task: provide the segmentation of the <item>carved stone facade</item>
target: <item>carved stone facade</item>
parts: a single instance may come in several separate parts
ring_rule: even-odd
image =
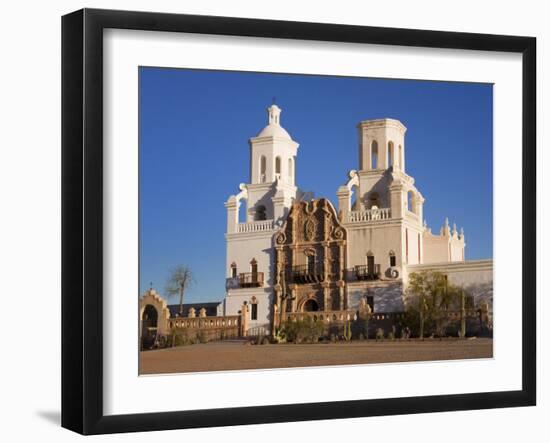
[[[341,311],[347,309],[345,282],[346,256],[346,231],[339,222],[335,209],[327,199],[318,199],[306,202],[300,201],[294,203],[282,227],[274,236],[275,250],[275,285],[274,327],[276,327],[291,313],[314,311]]]
[[[230,196],[226,202],[227,218],[226,292],[223,305],[225,315],[237,315],[244,305],[251,307],[245,311],[247,329],[274,333],[282,322],[310,317],[329,323],[333,321],[347,321],[368,304],[376,321],[393,321],[403,314],[409,274],[419,267],[426,265],[474,288],[483,287],[492,310],[492,260],[473,262],[465,259],[465,232],[449,225],[447,219],[439,235],[433,235],[424,219],[424,198],[406,167],[405,126],[398,120],[388,118],[360,121],[357,127],[359,138],[359,162],[356,169],[349,171],[347,180],[337,191],[338,210],[325,198],[313,199],[313,194],[304,192],[298,186],[297,158],[299,145],[281,125],[281,109],[272,104],[267,110],[268,122],[265,128],[249,140],[250,148],[249,183],[241,183],[236,194]],[[239,206],[246,204],[245,219],[239,219]],[[466,265],[467,272],[461,272],[462,265]]]

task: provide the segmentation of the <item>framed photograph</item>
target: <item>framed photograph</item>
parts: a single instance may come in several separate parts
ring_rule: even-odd
[[[62,17],[62,254],[62,426],[83,434],[93,434],[523,406],[536,404],[536,169],[535,38],[203,16],[84,9]]]

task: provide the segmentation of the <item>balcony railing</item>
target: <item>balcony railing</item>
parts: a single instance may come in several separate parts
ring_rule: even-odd
[[[264,272],[256,272],[254,273],[242,273],[238,274],[239,287],[243,288],[258,287],[262,287],[264,283]]]
[[[269,220],[265,220],[255,221],[244,223],[239,223],[237,226],[237,233],[249,233],[256,232],[269,231],[273,229],[273,219]]]
[[[258,272],[252,273],[240,273],[235,277],[231,277],[226,279],[226,289],[252,288],[264,286],[264,272]]]
[[[371,221],[391,219],[391,208],[374,208],[369,210],[359,211],[352,211],[348,213],[348,222],[351,223],[367,222]]]
[[[292,266],[291,273],[292,281],[297,284],[318,283],[324,281],[324,267],[322,263],[318,264],[312,265],[304,265]]]
[[[362,281],[367,280],[379,280],[381,276],[380,268],[380,264],[374,264],[374,266],[370,267],[367,265],[358,265],[353,268],[351,274],[354,276],[356,280]],[[348,271],[348,275],[350,274]]]

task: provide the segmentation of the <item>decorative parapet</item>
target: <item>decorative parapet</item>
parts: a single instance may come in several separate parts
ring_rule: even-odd
[[[372,208],[372,209],[361,211],[352,211],[348,213],[347,223],[357,223],[374,221],[391,219],[391,208]]]
[[[171,318],[169,322],[169,328],[194,329],[205,329],[228,328],[238,328],[240,324],[240,315],[232,315],[234,316],[208,317],[207,316],[190,318],[180,317]]]
[[[274,220],[262,220],[260,221],[256,221],[244,223],[239,223],[237,226],[237,233],[250,233],[259,232],[270,231],[274,229]]]
[[[341,311],[316,311],[294,312],[282,314],[281,319],[283,321],[291,321],[291,322],[307,320],[308,318],[314,321],[322,321],[326,323],[339,323],[349,321],[353,321],[357,319],[357,313],[353,310],[343,310]]]

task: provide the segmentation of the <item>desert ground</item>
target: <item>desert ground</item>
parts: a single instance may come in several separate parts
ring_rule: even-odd
[[[402,341],[361,341],[346,343],[251,345],[241,341],[233,341],[215,342],[140,352],[140,374],[154,374],[234,370],[280,368],[399,362],[486,358],[493,358],[493,340],[487,338],[463,339],[437,339]]]

